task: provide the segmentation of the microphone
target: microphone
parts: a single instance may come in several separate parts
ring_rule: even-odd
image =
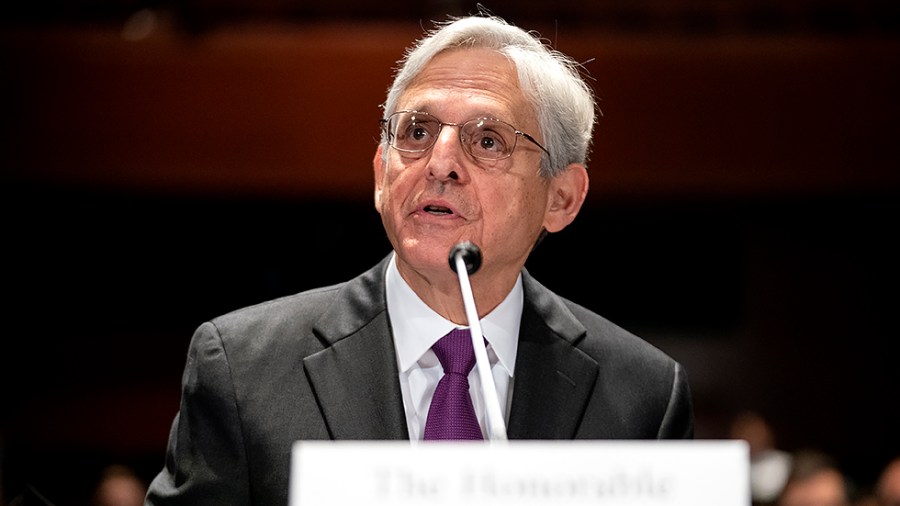
[[[479,247],[472,242],[466,241],[457,244],[450,250],[449,261],[451,269],[457,272],[476,359],[476,366],[480,380],[486,413],[487,426],[490,440],[495,441],[506,441],[507,437],[505,424],[492,374],[473,294],[468,276],[475,273],[482,264],[482,256]]]
[[[457,273],[456,257],[461,255],[465,266],[466,272],[470,275],[474,274],[481,266],[482,258],[481,252],[479,247],[470,241],[465,241],[456,244],[450,251],[449,262],[451,269]]]

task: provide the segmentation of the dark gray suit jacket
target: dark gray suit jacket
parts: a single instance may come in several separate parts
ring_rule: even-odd
[[[290,454],[293,441],[307,439],[409,439],[386,303],[384,276],[388,258],[350,282],[289,296],[232,312],[199,326],[192,340],[184,373],[181,407],[172,426],[165,467],[150,486],[146,504],[211,505],[286,505],[287,501]],[[651,345],[583,307],[558,297],[523,271],[524,305],[507,433],[510,439],[671,439],[693,437],[693,412],[686,374],[681,365]]]

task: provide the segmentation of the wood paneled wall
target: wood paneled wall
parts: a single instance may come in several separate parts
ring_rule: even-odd
[[[408,43],[423,32],[413,23],[264,24],[226,27],[194,37],[161,28],[139,40],[127,40],[119,30],[82,28],[17,30],[0,34],[0,63],[3,67],[4,132],[2,139],[6,170],[16,178],[162,191],[368,198],[380,109],[394,64]],[[592,195],[599,198],[762,195],[819,192],[876,191],[900,186],[895,144],[899,136],[900,42],[891,39],[802,37],[606,35],[598,30],[546,28],[557,47],[585,64],[603,112],[597,126],[592,161]]]

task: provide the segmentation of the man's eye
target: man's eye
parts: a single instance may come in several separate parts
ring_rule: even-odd
[[[475,148],[479,151],[485,153],[505,153],[506,145],[502,137],[493,132],[483,132],[475,139],[476,143]]]

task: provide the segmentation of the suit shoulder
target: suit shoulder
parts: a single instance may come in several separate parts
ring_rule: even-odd
[[[313,289],[247,306],[213,318],[200,327],[212,327],[226,350],[230,351],[229,355],[238,356],[237,352],[245,354],[249,357],[261,353],[273,346],[279,349],[283,349],[289,346],[308,351],[319,347],[312,342],[314,324],[334,301],[345,283],[325,287]],[[308,345],[295,346],[301,343],[307,343]]]

